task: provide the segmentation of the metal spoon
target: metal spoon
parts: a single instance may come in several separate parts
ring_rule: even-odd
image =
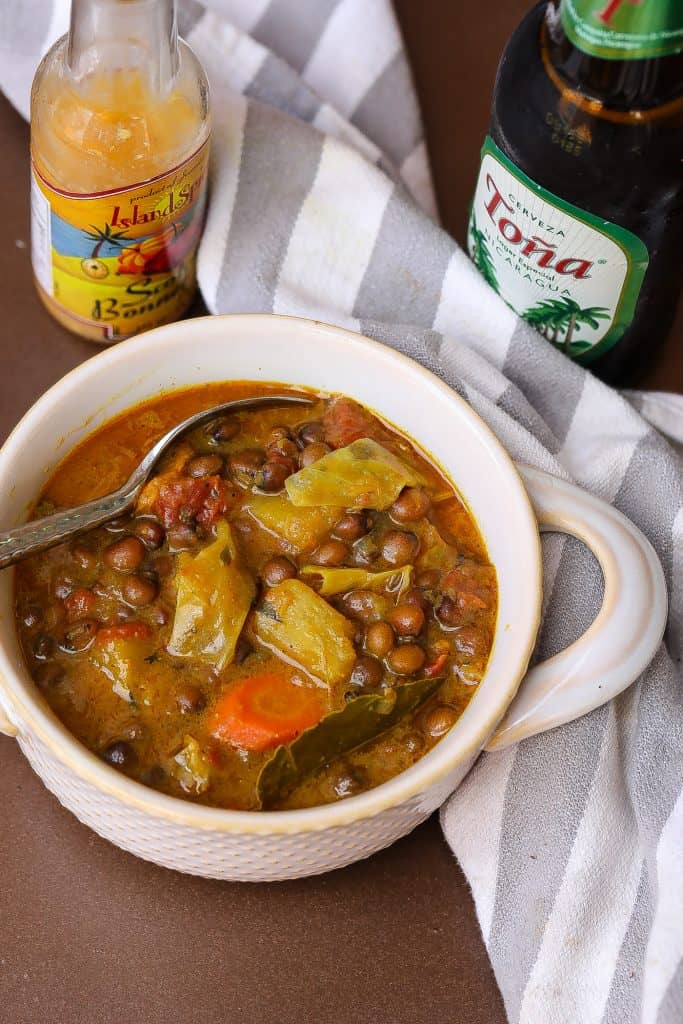
[[[310,405],[315,400],[304,397],[284,395],[269,395],[230,401],[200,412],[184,420],[161,437],[145,456],[125,483],[116,491],[71,509],[61,511],[33,521],[9,531],[0,532],[0,569],[7,567],[27,557],[63,542],[122,514],[132,507],[157,462],[168,446],[187,431],[229,412],[269,404],[293,404]]]

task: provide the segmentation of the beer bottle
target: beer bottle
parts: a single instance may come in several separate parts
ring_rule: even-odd
[[[649,365],[672,323],[683,274],[683,0],[545,0],[535,5],[511,37],[498,67],[489,134],[485,140],[468,231],[469,254],[489,283],[512,308],[553,344],[612,384],[632,383]]]

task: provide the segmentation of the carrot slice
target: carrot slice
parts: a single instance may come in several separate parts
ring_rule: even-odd
[[[272,672],[264,672],[237,685],[222,698],[214,709],[210,723],[210,730],[215,737],[247,750],[261,751],[290,741],[322,718],[325,709],[319,694],[311,688],[297,686],[285,677]]]

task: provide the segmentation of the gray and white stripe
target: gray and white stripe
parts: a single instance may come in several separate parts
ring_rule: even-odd
[[[674,1024],[683,1019],[683,798],[683,707],[680,663],[683,628],[683,469],[678,456],[651,424],[683,442],[683,403],[674,396],[618,395],[569,362],[526,326],[492,293],[454,241],[437,226],[422,127],[406,59],[390,0],[181,0],[181,25],[212,80],[214,120],[211,202],[197,269],[204,298],[212,312],[263,311],[306,315],[358,329],[417,358],[468,399],[517,459],[567,477],[615,504],[647,533],[662,561],[671,593],[670,627],[654,662],[630,690],[585,718],[499,753],[484,755],[441,812],[442,827],[471,884],[481,926],[511,1022],[523,1024]],[[584,629],[600,602],[602,579],[594,559],[576,542],[548,536],[543,539],[545,599],[537,657],[559,650]],[[26,114],[31,75],[39,57],[66,24],[67,0],[33,0],[20,6],[0,0],[0,85],[17,107]]]

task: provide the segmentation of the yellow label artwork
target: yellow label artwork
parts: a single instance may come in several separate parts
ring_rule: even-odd
[[[203,226],[207,187],[208,141],[187,160],[165,174],[129,188],[94,194],[74,194],[58,189],[47,180],[35,158],[32,165],[31,238],[33,270],[47,304],[61,313],[62,322],[92,326],[102,342],[112,342],[174,320],[183,314],[194,296],[196,275],[196,253]]]

